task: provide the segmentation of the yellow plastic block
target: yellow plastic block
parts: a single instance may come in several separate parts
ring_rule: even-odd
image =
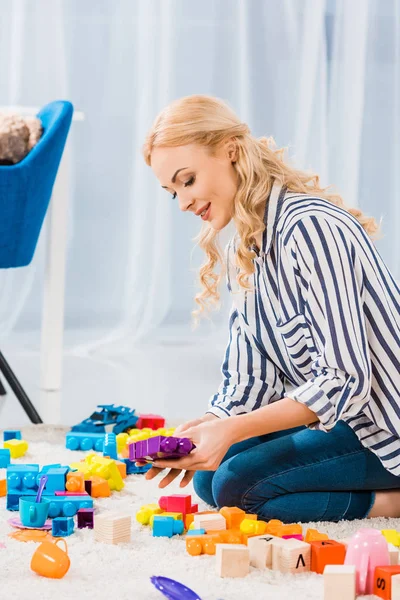
[[[117,449],[118,453],[120,453],[126,445],[126,443],[129,437],[128,433],[119,433],[121,434],[117,434],[116,439],[117,445]]]
[[[136,520],[143,525],[148,525],[152,516],[161,514],[164,511],[160,508],[158,504],[154,503],[155,504],[147,504],[142,506],[140,510],[136,514]]]
[[[168,516],[172,517],[176,520],[183,520],[183,515],[182,513],[174,512],[159,512],[157,516],[163,516],[168,517]],[[156,515],[152,515],[150,518],[149,523],[152,528],[153,526],[154,516],[156,516]]]
[[[262,535],[266,532],[267,527],[267,523],[264,521],[262,521],[251,519],[244,518],[246,519],[242,520],[239,527],[241,532],[249,536]]]
[[[306,534],[304,538],[304,542],[310,543],[313,541],[318,541],[330,539],[328,535],[324,533],[322,533],[315,529],[310,528],[306,530]]]
[[[381,530],[381,532],[387,541],[387,542],[392,544],[395,546],[400,546],[400,535],[396,530],[392,529],[388,530]]]
[[[113,459],[108,459],[98,455],[95,455],[95,458],[91,458],[91,474],[99,476],[107,480],[111,490],[121,491],[124,487],[124,483],[120,473]]]
[[[25,440],[11,439],[4,442],[4,448],[10,450],[10,454],[13,459],[19,458],[25,455],[25,454],[28,449],[28,444]]]

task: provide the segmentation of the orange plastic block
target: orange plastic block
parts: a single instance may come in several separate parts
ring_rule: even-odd
[[[115,463],[119,471],[122,478],[123,479],[125,479],[127,476],[126,467],[126,463],[116,460],[115,459]]]
[[[185,529],[189,529],[190,525],[194,522],[194,518],[195,514],[197,515],[214,514],[218,514],[218,511],[202,511],[204,512],[190,513],[185,515],[184,518]]]
[[[6,496],[7,494],[7,483],[6,479],[2,479],[4,480],[0,480],[0,497]]]
[[[111,495],[111,491],[107,481],[103,478],[98,476],[91,476],[86,479],[92,482],[91,492],[91,496],[95,498],[98,497],[108,497]]]
[[[374,595],[375,595],[386,600],[390,600],[391,598],[392,587],[391,582],[393,574],[394,575],[400,574],[400,565],[393,565],[391,566],[383,566],[375,568],[374,581]]]
[[[207,535],[215,535],[220,537],[221,543],[232,544],[243,544],[247,545],[248,541],[248,536],[242,532],[238,529],[229,529],[225,530],[214,530],[208,531]]]
[[[219,512],[223,515],[226,520],[227,529],[234,529],[239,528],[240,524],[245,517],[245,511],[239,508],[235,507],[222,507]]]
[[[311,570],[319,574],[322,574],[326,565],[344,564],[346,551],[346,547],[344,544],[331,540],[323,540],[311,542]]]
[[[186,549],[188,553],[192,556],[197,556],[203,554],[214,555],[216,551],[216,544],[223,543],[223,539],[219,532],[216,534],[208,534],[197,536],[190,536],[189,533],[186,537]]]
[[[279,537],[282,537],[283,535],[287,535],[302,534],[302,526],[299,524],[289,524],[285,525],[282,525],[278,533]]]
[[[279,537],[280,533],[279,533],[281,528],[283,525],[282,521],[275,519],[273,519],[267,522],[266,534],[267,533],[271,535]]]
[[[305,542],[310,543],[313,541],[315,541],[328,540],[329,538],[327,534],[319,532],[318,530],[309,528],[306,533],[304,540]]]
[[[66,484],[65,486],[67,491],[74,492],[85,492],[84,476],[83,472],[75,471],[67,473]]]

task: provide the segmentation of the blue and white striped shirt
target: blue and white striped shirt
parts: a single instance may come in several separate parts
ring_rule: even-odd
[[[256,291],[244,291],[236,281],[237,268],[234,262],[236,235],[227,246],[227,284],[233,300],[229,323],[229,340],[222,368],[223,380],[217,393],[210,399],[208,411],[222,418],[252,411],[286,396],[303,403],[316,413],[319,420],[308,427],[328,432],[341,418],[350,425],[362,443],[378,456],[386,469],[400,476],[400,289],[379,254],[371,239],[353,215],[323,198],[290,192],[276,183],[266,204],[262,250],[254,260],[256,270],[250,281]],[[286,393],[288,383],[292,389]]]

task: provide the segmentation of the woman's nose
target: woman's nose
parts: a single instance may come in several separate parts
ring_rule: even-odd
[[[193,203],[192,199],[188,198],[185,198],[181,196],[178,197],[179,201],[179,205],[181,210],[186,212],[186,211],[190,210],[190,208],[193,204]]]

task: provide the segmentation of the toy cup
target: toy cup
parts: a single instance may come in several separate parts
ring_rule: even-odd
[[[62,578],[67,572],[70,566],[70,560],[68,554],[68,548],[64,538],[59,538],[53,542],[42,542],[33,554],[31,562],[31,569],[41,576],[52,578]],[[57,546],[58,543],[64,543],[65,547],[65,551]]]
[[[376,529],[363,528],[359,530],[349,541],[345,558],[344,565],[356,565],[356,591],[357,595],[373,594],[374,584],[374,574],[376,566],[385,566],[390,564],[390,559],[387,541],[380,531]]]
[[[36,496],[24,496],[19,498],[19,509],[20,519],[23,525],[27,527],[39,528],[43,526],[48,516],[50,501],[42,498],[40,502],[36,502]]]

